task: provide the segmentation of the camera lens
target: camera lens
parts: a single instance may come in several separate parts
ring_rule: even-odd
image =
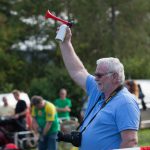
[[[72,141],[72,136],[69,134],[65,134],[62,132],[58,132],[57,137],[58,137],[57,140],[58,142],[62,141],[71,143]]]

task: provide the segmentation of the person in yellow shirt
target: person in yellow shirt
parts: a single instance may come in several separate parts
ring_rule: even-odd
[[[36,133],[38,132],[40,136],[39,140],[39,144],[38,146],[39,150],[57,150],[57,141],[56,143],[57,135],[58,131],[60,128],[59,122],[56,109],[54,105],[51,103],[45,100],[40,96],[34,96],[31,98],[31,102],[32,106],[31,110],[33,121],[33,129]]]

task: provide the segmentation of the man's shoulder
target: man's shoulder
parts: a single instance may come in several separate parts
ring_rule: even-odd
[[[21,98],[18,102],[22,103],[26,103],[26,101],[22,99]]]
[[[55,105],[52,103],[48,101],[46,101],[45,106],[46,109],[47,107],[50,108],[55,108]]]
[[[46,113],[53,113],[51,112],[56,113],[56,108],[54,104],[48,101],[47,101],[45,105],[45,109]]]
[[[27,106],[26,101],[21,99],[17,102],[18,105]]]
[[[93,75],[89,75],[87,78],[86,83],[86,89],[87,93],[90,93],[95,92],[93,93],[98,92],[99,92],[96,81],[95,82],[95,77]]]
[[[95,81],[95,77],[93,75],[89,74],[87,77],[86,82],[92,82],[97,83]]]
[[[129,105],[129,103],[135,105],[137,105],[137,101],[136,97],[132,94],[126,89],[125,88],[118,93],[118,96],[115,97],[118,99],[120,105],[123,105],[128,103]]]

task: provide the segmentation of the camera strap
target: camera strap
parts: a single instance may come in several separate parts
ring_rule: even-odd
[[[100,111],[103,107],[104,108],[109,101],[112,100],[113,97],[122,89],[123,89],[124,86],[122,85],[120,86],[113,91],[110,95],[104,102],[101,107],[98,111],[91,119],[88,123],[83,129],[83,130],[79,132],[82,133],[83,133],[89,125],[94,119]],[[91,109],[90,110],[84,119],[81,123],[77,128],[76,130],[78,130],[83,124],[90,114],[94,108],[101,98],[101,94],[98,99]]]

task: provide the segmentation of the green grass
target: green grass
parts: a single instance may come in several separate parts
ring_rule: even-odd
[[[139,131],[138,133],[139,143],[138,141],[139,144],[137,145],[142,146],[150,146],[150,129],[143,129]]]

